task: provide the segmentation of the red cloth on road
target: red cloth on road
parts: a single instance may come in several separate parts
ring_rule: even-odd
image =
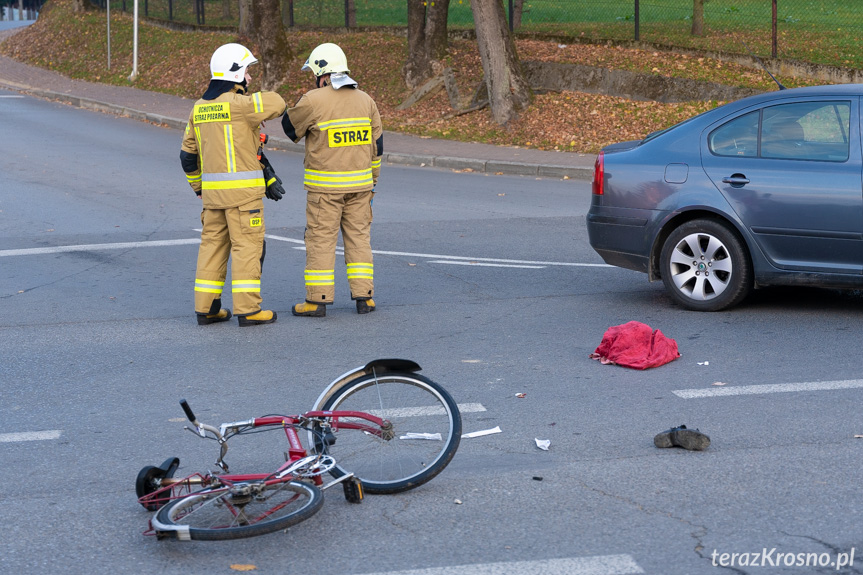
[[[653,330],[647,325],[636,321],[632,321],[627,323],[609,328],[605,333],[600,344],[590,357],[599,360],[604,364],[610,363],[641,370],[662,365],[672,361],[680,356],[676,341],[663,335],[660,330]]]

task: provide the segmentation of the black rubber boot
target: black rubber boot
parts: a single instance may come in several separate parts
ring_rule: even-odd
[[[356,302],[357,314],[366,314],[375,311],[376,305],[372,298],[368,298],[366,299],[357,299]]]
[[[209,313],[205,314],[197,313],[197,319],[198,325],[206,325],[228,321],[232,316],[231,312],[226,309],[221,309],[221,300],[216,298],[212,303]]]
[[[276,312],[268,310],[261,310],[253,314],[242,316],[238,316],[239,327],[242,327],[274,323],[277,318]]]
[[[295,305],[292,309],[292,313],[294,316],[315,317],[325,317],[326,313],[326,305],[321,303],[313,303],[305,301]]]

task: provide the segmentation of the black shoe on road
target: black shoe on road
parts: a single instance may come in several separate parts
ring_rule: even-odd
[[[685,425],[670,429],[656,435],[654,439],[655,446],[659,448],[667,448],[675,446],[690,450],[705,450],[710,444],[710,438],[705,434],[696,429],[696,430],[687,429]]]

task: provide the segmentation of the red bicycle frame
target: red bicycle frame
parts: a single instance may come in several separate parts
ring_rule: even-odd
[[[391,429],[391,422],[365,412],[351,411],[310,411],[298,416],[269,416],[253,419],[250,423],[255,428],[278,426],[283,427],[289,446],[287,461],[273,473],[243,474],[232,474],[228,473],[217,475],[196,473],[180,479],[163,478],[159,489],[139,498],[139,502],[146,507],[152,506],[159,507],[174,499],[185,496],[193,491],[193,486],[201,486],[204,490],[215,483],[228,488],[237,483],[253,481],[263,481],[269,484],[281,483],[293,479],[292,475],[281,476],[281,473],[290,468],[295,462],[309,456],[308,452],[303,446],[295,426],[310,420],[324,420],[333,430],[346,429],[354,429],[384,438]],[[311,478],[316,485],[321,486],[323,482],[320,475],[316,475]],[[152,528],[144,533],[152,534]]]

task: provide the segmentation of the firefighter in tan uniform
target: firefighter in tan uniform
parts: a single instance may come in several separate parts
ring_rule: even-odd
[[[261,163],[257,155],[261,122],[281,115],[287,106],[281,96],[269,91],[246,94],[250,77],[246,68],[258,60],[240,44],[226,44],[216,50],[211,59],[211,80],[206,92],[195,104],[185,131],[180,157],[188,182],[203,202],[201,243],[199,250],[194,292],[197,321],[201,325],[227,321],[233,316],[229,310],[221,308],[221,296],[225,286],[228,260],[230,256],[232,276],[230,287],[234,312],[241,327],[276,322],[276,312],[261,309],[261,269],[265,252],[263,195],[278,200],[267,190]]]
[[[294,107],[289,108],[282,118],[282,125],[287,136],[296,143],[305,136],[304,185],[307,195],[305,243],[306,247],[305,300],[292,308],[293,315],[319,317],[326,316],[326,306],[334,301],[334,267],[338,233],[341,228],[343,240],[348,283],[359,314],[375,311],[372,254],[370,243],[370,231],[374,190],[380,171],[380,158],[383,152],[383,136],[380,116],[373,98],[357,88],[357,83],[350,77],[345,54],[336,44],[326,43],[314,49],[302,69],[312,71],[316,79],[316,88],[303,95]]]

